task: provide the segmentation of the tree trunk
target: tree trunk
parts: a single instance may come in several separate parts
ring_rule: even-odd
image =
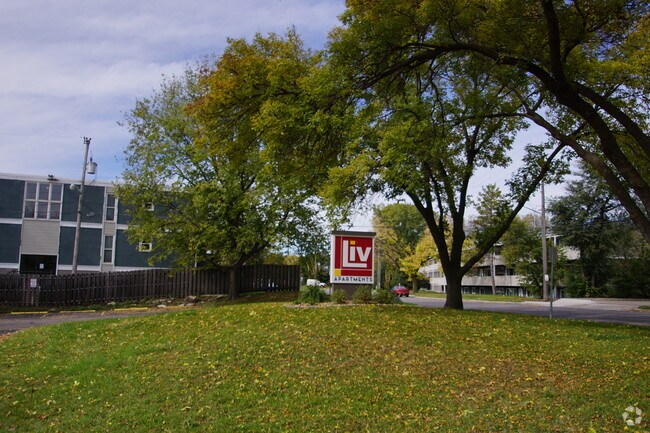
[[[412,289],[411,289],[414,293],[418,291],[417,277],[413,277],[412,282]]]
[[[454,275],[446,274],[447,290],[446,300],[444,308],[456,309],[460,310],[464,309],[463,305],[461,289],[462,275]]]
[[[242,265],[238,263],[231,266],[229,270],[229,290],[228,294],[230,300],[234,300],[238,298],[239,295],[241,271]]]

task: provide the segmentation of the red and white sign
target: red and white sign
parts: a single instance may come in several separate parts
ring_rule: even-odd
[[[374,233],[338,232],[332,235],[332,251],[331,256],[330,279],[331,283],[346,284],[374,284]]]

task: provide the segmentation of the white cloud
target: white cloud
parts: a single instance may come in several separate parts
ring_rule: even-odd
[[[122,169],[118,161],[129,138],[127,131],[115,124],[133,106],[135,99],[148,95],[160,85],[162,75],[179,74],[186,65],[208,54],[221,52],[228,37],[252,37],[255,33],[282,32],[294,25],[310,47],[320,48],[344,7],[343,0],[190,0],[182,2],[175,0],[92,0],[35,0],[25,1],[7,0],[0,3],[0,58],[4,59],[0,73],[0,142],[0,172],[35,174],[54,174],[61,177],[78,177],[83,153],[83,135],[93,137],[91,148],[99,164],[101,177],[108,180],[116,177]]]

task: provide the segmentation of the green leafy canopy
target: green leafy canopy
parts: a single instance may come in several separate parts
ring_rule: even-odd
[[[321,230],[317,217],[318,203],[314,193],[314,181],[300,165],[303,159],[282,154],[287,144],[301,143],[315,126],[308,121],[314,113],[304,90],[320,57],[304,49],[296,33],[290,30],[285,37],[257,35],[252,42],[232,39],[221,57],[190,67],[183,76],[166,79],[152,97],[138,101],[124,121],[134,137],[126,151],[125,183],[118,190],[120,200],[131,207],[132,223],[129,230],[131,240],[152,240],[156,259],[172,258],[178,266],[240,266],[274,244],[298,241],[309,242],[309,233],[319,234]],[[156,203],[157,211],[152,213],[145,209],[145,203]]]

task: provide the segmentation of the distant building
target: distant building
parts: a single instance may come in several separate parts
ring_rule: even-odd
[[[494,266],[492,266],[490,254],[486,255],[483,260],[479,263],[462,278],[462,292],[468,294],[492,294],[492,269],[494,269],[495,277],[495,285],[497,294],[513,296],[529,296],[528,291],[522,288],[519,278],[514,272],[512,268],[506,267],[497,247],[497,251],[494,257]],[[441,267],[437,262],[431,262],[419,270],[429,279],[431,290],[437,292],[446,293],[447,283]]]
[[[492,294],[492,273],[494,269],[496,293],[500,295],[527,297],[532,296],[527,289],[522,288],[519,276],[515,273],[514,269],[507,267],[501,255],[501,245],[497,244],[494,248],[494,264],[490,252],[462,278],[461,291],[465,294]],[[446,293],[447,283],[439,263],[432,261],[421,268],[420,272],[426,276],[430,283],[431,291]],[[564,246],[559,246],[566,260],[571,261],[577,260],[579,254],[575,249]],[[556,297],[563,297],[563,289],[556,288]],[[548,235],[549,239],[553,239],[554,244],[558,245],[558,236]],[[550,261],[549,263],[549,274],[550,272]]]
[[[34,176],[0,173],[0,273],[17,273],[65,274],[71,272],[77,214],[80,180],[58,179],[53,176]],[[147,261],[150,257],[151,243],[146,240],[134,245],[129,242],[125,233],[129,218],[113,193],[114,183],[93,181],[85,185],[78,255],[77,272],[99,272],[133,270],[150,268]]]

